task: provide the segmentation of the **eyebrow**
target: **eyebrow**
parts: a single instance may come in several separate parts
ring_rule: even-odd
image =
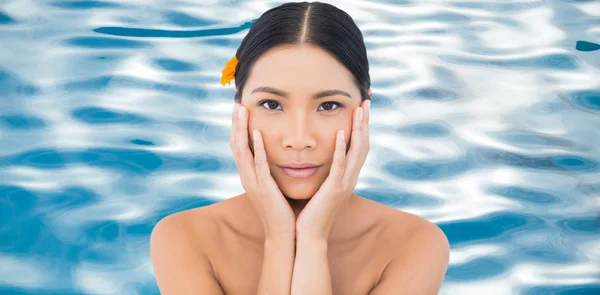
[[[264,92],[279,96],[285,98],[289,98],[290,94],[282,90],[271,87],[266,86],[262,86],[254,89],[251,93],[252,94],[259,92]],[[312,99],[318,99],[329,96],[337,95],[341,95],[346,96],[351,99],[352,99],[351,95],[347,92],[341,90],[335,89],[330,90],[326,90],[318,92],[312,95]]]

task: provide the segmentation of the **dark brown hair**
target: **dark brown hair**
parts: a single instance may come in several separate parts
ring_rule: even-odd
[[[344,65],[353,74],[355,83],[360,90],[362,101],[369,99],[368,93],[371,83],[366,49],[361,31],[347,13],[333,5],[319,2],[289,2],[270,9],[264,13],[254,22],[249,31],[242,41],[236,53],[238,61],[235,73],[235,83],[238,90],[235,96],[235,101],[240,103],[244,85],[254,62],[264,53],[270,49],[282,45],[292,45],[309,44],[318,46],[327,51]]]

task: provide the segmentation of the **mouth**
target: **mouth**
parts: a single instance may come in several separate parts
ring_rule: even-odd
[[[316,174],[316,173],[321,166],[315,166],[317,167],[301,168],[295,168],[281,167],[285,174],[293,178],[307,178],[311,177]]]

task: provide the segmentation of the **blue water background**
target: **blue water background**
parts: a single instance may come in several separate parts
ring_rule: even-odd
[[[212,204],[243,192],[229,143],[234,88],[219,85],[221,69],[232,56],[254,20],[280,1],[64,1],[0,0],[0,294],[158,294],[149,255],[149,234],[158,220],[174,212]],[[373,98],[370,128],[371,150],[354,193],[389,206],[416,214],[438,224],[451,241],[451,261],[440,294],[600,294],[600,165],[600,1],[327,1],[349,12],[364,33],[371,65]]]

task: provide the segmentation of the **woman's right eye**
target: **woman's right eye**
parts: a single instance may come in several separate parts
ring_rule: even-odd
[[[266,109],[267,108],[269,110],[277,110],[270,107],[278,106],[279,104],[279,103],[273,100],[266,100],[261,102],[258,104],[262,106],[267,105]]]

